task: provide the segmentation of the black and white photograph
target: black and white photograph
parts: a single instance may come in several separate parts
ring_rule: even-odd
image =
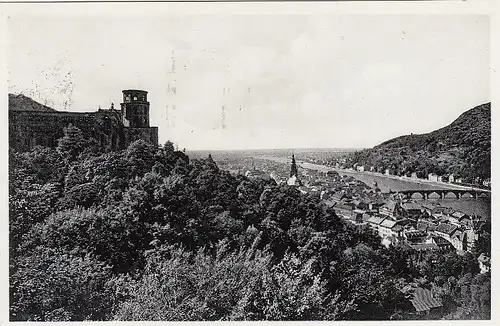
[[[363,3],[132,3],[3,3],[1,9],[4,22],[6,79],[5,116],[5,215],[5,298],[2,302],[10,322],[109,321],[339,321],[492,320],[492,200],[491,17],[485,9],[494,1],[481,1],[483,10],[465,10],[473,4],[457,1],[449,6],[457,10],[439,11],[432,1],[424,5],[398,3],[397,10],[361,10]]]

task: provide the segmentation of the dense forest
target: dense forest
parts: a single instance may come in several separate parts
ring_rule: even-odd
[[[384,172],[386,168],[391,170],[393,174],[410,176],[415,171],[420,178],[426,178],[429,173],[434,173],[440,175],[446,175],[453,174],[455,178],[462,178],[463,182],[468,183],[480,182],[491,177],[491,102],[476,107],[462,114],[451,124],[438,130],[426,134],[402,136],[385,142],[373,148],[355,152],[349,159],[350,166],[356,163],[361,165],[377,167],[378,172]]]
[[[280,186],[269,180],[250,180],[243,176],[233,176],[219,168],[210,156],[193,161],[169,142],[159,148],[139,140],[120,152],[103,152],[90,140],[84,139],[80,130],[70,126],[56,148],[35,147],[31,152],[9,152],[10,290],[10,319],[16,321],[149,320],[377,320],[418,318],[409,299],[415,286],[431,288],[446,303],[442,318],[457,319],[490,319],[490,273],[479,274],[477,253],[428,254],[417,260],[411,258],[404,247],[383,248],[377,235],[365,229],[358,229],[342,221],[316,198],[301,194],[294,187]]]

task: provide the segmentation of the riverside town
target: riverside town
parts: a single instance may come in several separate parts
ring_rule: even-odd
[[[336,5],[307,3],[318,10],[294,12],[286,1],[278,6],[259,3],[265,10],[242,14],[229,4],[217,4],[229,10],[195,15],[184,3],[154,2],[130,3],[1,4],[2,16],[7,17],[8,87],[8,212],[8,249],[1,248],[9,278],[5,308],[10,322],[167,321],[322,321],[495,320],[491,281],[495,271],[491,204],[496,182],[491,179],[492,111],[490,95],[490,16],[481,14],[345,14]]]

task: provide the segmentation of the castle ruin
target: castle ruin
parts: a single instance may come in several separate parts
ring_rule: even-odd
[[[102,147],[114,150],[126,148],[132,142],[141,139],[158,146],[158,127],[150,127],[149,112],[150,104],[147,100],[147,91],[131,89],[122,91],[123,95],[123,102],[120,110],[116,110],[112,104],[110,109],[99,109],[94,112],[75,112],[59,111],[49,108],[21,95],[15,95],[9,94],[9,148],[20,151],[26,151],[38,145],[42,146],[55,147],[58,139],[64,136],[63,129],[71,124],[79,128],[86,138],[94,138]]]

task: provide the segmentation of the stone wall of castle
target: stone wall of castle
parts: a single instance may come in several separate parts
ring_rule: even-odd
[[[122,121],[122,117],[119,111],[111,110],[100,110],[92,113],[62,112],[58,111],[50,112],[26,111],[9,111],[9,146],[16,150],[23,151],[28,150],[37,145],[53,147],[57,146],[57,140],[64,136],[63,129],[71,124],[81,129],[86,138],[92,137],[98,141],[103,148],[116,149],[124,148],[134,141],[139,139],[143,139],[158,146],[158,127],[142,128],[132,128],[124,127]]]
[[[158,128],[156,127],[134,128],[130,127],[124,127],[125,142],[127,145],[137,140],[142,139],[158,146]]]

